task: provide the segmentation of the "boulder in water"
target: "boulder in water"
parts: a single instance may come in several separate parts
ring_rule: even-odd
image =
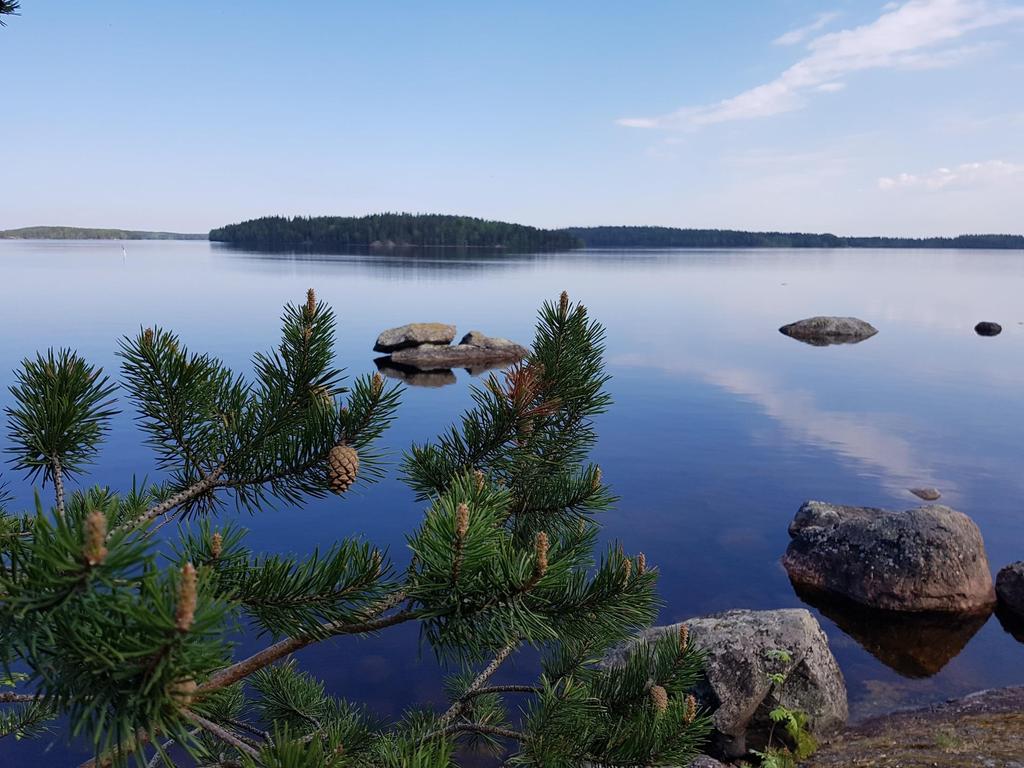
[[[789,527],[791,540],[782,562],[794,584],[837,595],[866,606],[896,611],[960,613],[989,613],[995,604],[995,592],[982,537],[975,523],[964,514],[943,505],[929,505],[901,512],[809,501],[801,507]]]
[[[998,323],[987,321],[982,321],[977,324],[974,329],[977,335],[988,337],[998,336],[1002,331],[1002,326]]]
[[[857,343],[877,334],[877,329],[865,321],[852,317],[816,316],[782,326],[779,330],[782,334],[816,346]]]
[[[413,323],[386,330],[379,335],[374,347],[374,351],[383,352],[388,352],[425,345],[449,345],[454,338],[456,331],[455,326],[441,323],[432,322],[428,323]]]

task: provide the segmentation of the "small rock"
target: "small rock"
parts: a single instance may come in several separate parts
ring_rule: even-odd
[[[723,760],[745,755],[749,749],[763,749],[773,726],[768,713],[778,705],[800,710],[809,715],[808,729],[816,736],[827,735],[846,723],[848,712],[845,682],[820,625],[808,611],[801,608],[763,611],[738,610],[687,620],[691,642],[706,652],[704,679],[694,692],[701,706],[713,712],[713,732],[707,753]],[[678,634],[679,624],[648,629],[640,637],[652,640],[665,633]],[[613,653],[605,663],[620,664],[627,658],[628,646]],[[783,683],[773,685],[768,675],[783,674]],[[787,661],[772,656],[781,649],[789,654]]]
[[[995,603],[995,593],[982,537],[975,523],[964,514],[939,504],[898,512],[809,501],[801,507],[788,529],[792,539],[782,561],[793,583],[841,596],[866,606],[896,611],[929,611],[961,614],[991,611]]]
[[[702,754],[690,762],[687,768],[729,768],[726,765],[712,758]]]
[[[873,336],[878,332],[871,324],[857,318],[849,317],[816,316],[782,326],[779,330],[782,334],[816,346],[857,343]]]
[[[1024,621],[1024,560],[1007,566],[1000,570],[997,576],[995,589],[1002,608]]]
[[[977,335],[982,336],[990,337],[999,335],[1002,330],[1002,326],[994,322],[984,321],[977,324],[974,329]]]
[[[510,350],[518,353],[524,348],[520,345],[505,338],[494,337],[490,337],[479,331],[472,330],[461,339],[460,345],[467,345],[484,349],[503,350]]]
[[[920,488],[915,488],[909,489],[912,494],[925,501],[935,501],[941,498],[941,493],[938,489],[927,487]]]
[[[374,351],[387,352],[425,345],[449,345],[454,338],[456,331],[455,326],[441,323],[413,323],[386,330],[379,335],[374,347]]]

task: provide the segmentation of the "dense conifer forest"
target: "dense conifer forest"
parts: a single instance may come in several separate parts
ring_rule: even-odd
[[[359,217],[264,217],[211,230],[209,240],[259,247],[300,247],[333,248],[359,246],[386,246],[472,247],[517,250],[569,249],[582,246],[581,242],[568,232],[545,230],[528,226],[461,216],[430,214],[383,213]]]
[[[900,237],[854,237],[807,233],[757,232],[711,229],[690,229],[650,226],[600,226],[596,227],[577,227],[564,230],[584,242],[585,246],[595,248],[666,247],[695,247],[706,248],[729,247],[840,248],[935,248],[1024,249],[1024,236],[989,234],[918,238]]]
[[[689,229],[653,226],[616,226],[576,227],[554,230],[464,216],[428,214],[385,213],[358,217],[264,217],[213,229],[209,235],[210,240],[261,248],[311,248],[334,249],[352,247],[462,247],[516,250],[561,250],[579,248],[666,248],[679,247],[702,248],[746,247],[781,248],[923,248],[1024,249],[1024,235],[984,234],[918,238],[905,237],[841,236],[830,234],[743,231],[715,229]]]

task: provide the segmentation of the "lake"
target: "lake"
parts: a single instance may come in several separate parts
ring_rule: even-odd
[[[126,242],[79,241],[0,241],[1,401],[20,358],[50,346],[71,346],[106,369],[115,369],[116,338],[153,324],[176,330],[193,351],[210,352],[247,371],[251,353],[275,345],[281,306],[302,301],[309,286],[340,315],[338,359],[352,374],[374,370],[372,344],[382,329],[412,321],[439,321],[529,343],[538,306],[565,289],[608,328],[607,360],[615,406],[599,420],[600,442],[593,456],[622,502],[603,518],[603,535],[660,568],[661,623],[732,608],[802,607],[779,562],[788,542],[787,526],[802,502],[811,499],[903,509],[919,504],[907,489],[935,485],[946,503],[972,516],[985,538],[993,571],[1024,556],[1024,252],[938,250],[734,250],[596,251],[527,255],[423,254],[288,256],[248,253],[205,242]],[[992,617],[982,626],[873,626],[848,615],[814,608],[846,677],[853,717],[1024,681],[1024,648]],[[389,480],[297,509],[283,508],[243,518],[253,549],[304,553],[358,533],[404,560],[404,539],[424,510],[390,472]],[[392,717],[410,702],[441,702],[440,673],[429,648],[420,652],[416,628],[404,625],[371,640],[340,639],[306,650],[298,658],[337,691]],[[461,370],[447,387],[409,387],[385,445],[397,457],[413,441],[428,441],[468,407],[474,378]],[[90,480],[122,488],[154,469],[128,411],[118,418]],[[778,326],[815,314],[855,315],[877,326],[879,334],[861,344],[814,348],[779,334]],[[0,743],[0,764],[49,765],[70,759],[61,739],[55,743]],[[995,320],[1005,328],[997,338],[980,338],[972,328],[980,320]],[[7,471],[18,505],[31,504],[31,488]],[[517,663],[502,673],[514,679]],[[517,662],[527,675],[530,658]]]

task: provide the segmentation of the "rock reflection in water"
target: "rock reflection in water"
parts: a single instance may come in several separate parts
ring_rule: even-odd
[[[1002,628],[1015,639],[1024,644],[1024,620],[1019,617],[1012,614],[1002,606],[996,608],[996,614]]]
[[[916,679],[930,677],[936,674],[958,655],[989,618],[990,613],[960,615],[944,613],[905,613],[869,608],[819,591],[793,585],[800,600],[816,609],[880,661],[903,676]]]
[[[399,380],[412,386],[438,388],[456,383],[456,377],[452,369],[422,370],[413,366],[409,366],[393,363],[389,357],[382,357],[374,361],[378,371],[388,378]]]
[[[373,360],[377,370],[385,376],[389,378],[401,381],[412,386],[436,388],[455,384],[457,380],[455,372],[448,368],[423,370],[415,366],[402,364],[394,362],[390,356],[383,356]],[[499,371],[509,367],[508,361],[491,365],[474,366],[464,369],[466,373],[475,378],[482,376],[492,371]]]

